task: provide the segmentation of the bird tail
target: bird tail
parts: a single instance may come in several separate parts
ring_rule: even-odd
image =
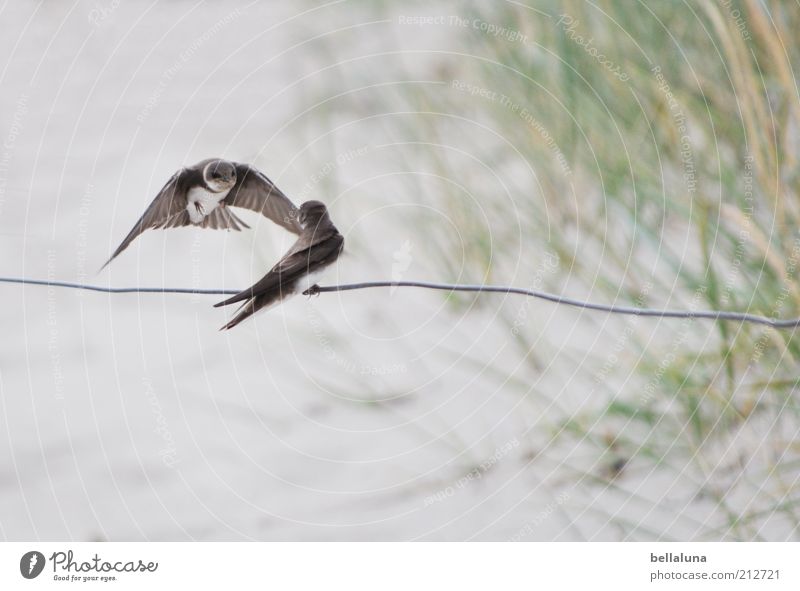
[[[256,303],[256,299],[254,298],[242,306],[232,320],[219,329],[222,330],[228,330],[234,327],[255,313],[257,309]]]
[[[232,211],[227,207],[217,207],[204,219],[201,225],[205,228],[220,229],[231,229],[237,231],[250,228],[250,226],[242,220]]]
[[[283,292],[278,288],[264,293],[261,293],[254,297],[250,297],[250,289],[243,292],[246,298],[251,298],[241,306],[231,321],[219,330],[227,330],[232,328],[258,311],[268,309],[276,305],[282,301],[287,294]],[[222,305],[233,302],[227,301],[217,305]],[[241,294],[239,294],[230,299],[238,298]]]
[[[252,288],[249,288],[223,301],[217,303],[212,306],[214,307],[220,307],[225,306],[255,297],[254,292]]]

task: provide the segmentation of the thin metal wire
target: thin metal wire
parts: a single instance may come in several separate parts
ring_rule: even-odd
[[[233,295],[238,294],[241,290],[202,289],[182,288],[160,288],[136,287],[118,288],[98,286],[67,282],[29,279],[0,277],[0,283],[4,283],[61,287],[107,293],[173,293],[188,294],[211,295]]]
[[[506,293],[519,294],[569,306],[616,314],[668,318],[687,318],[736,321],[766,325],[777,329],[796,328],[800,325],[800,318],[781,320],[753,314],[728,311],[707,310],[703,311],[692,311],[642,308],[623,306],[598,304],[536,290],[505,286],[447,284],[412,281],[378,281],[334,286],[314,286],[305,292],[308,296],[320,293],[380,287],[418,287],[430,289],[452,291]]]
[[[412,281],[376,281],[330,286],[313,286],[303,294],[307,295],[383,287],[413,287],[449,291],[518,294],[569,306],[615,314],[649,317],[721,320],[751,323],[763,325],[778,329],[796,328],[800,326],[800,318],[786,319],[779,319],[747,313],[727,311],[703,310],[699,311],[641,308],[625,306],[598,304],[536,290],[505,286],[448,284]],[[170,293],[204,295],[236,295],[242,290],[142,287],[114,288],[68,282],[0,277],[0,283],[4,283],[58,287],[108,293]]]

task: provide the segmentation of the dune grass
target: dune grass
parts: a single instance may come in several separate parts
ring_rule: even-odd
[[[391,139],[392,165],[419,212],[396,220],[419,231],[431,279],[445,282],[510,284],[540,288],[600,302],[658,307],[747,311],[777,317],[800,316],[800,249],[797,152],[800,145],[800,104],[794,70],[800,51],[791,33],[800,27],[800,9],[791,3],[754,1],[629,3],[607,0],[591,3],[574,0],[563,3],[456,3],[438,11],[421,2],[404,6],[402,14],[459,16],[467,26],[445,23],[410,42],[417,29],[401,28],[390,4],[369,5],[376,18],[388,18],[416,53],[381,57],[381,74],[389,80],[421,80],[425,83],[377,87],[342,101],[377,129],[384,150]],[[457,351],[441,350],[442,357],[479,368],[483,378],[526,401],[538,417],[528,434],[533,467],[570,493],[566,510],[589,538],[610,523],[619,539],[797,540],[800,517],[797,372],[800,342],[793,333],[740,324],[612,318],[602,314],[568,313],[550,306],[451,293],[446,302],[455,319],[487,311],[504,327],[515,350],[512,374]],[[375,82],[360,65],[337,70],[351,88]]]
[[[406,96],[420,112],[444,115],[419,117],[423,127],[402,132],[423,142],[409,158],[448,178],[460,178],[490,215],[503,219],[512,200],[521,225],[485,222],[485,213],[466,206],[463,191],[457,187],[431,198],[470,239],[466,246],[460,237],[442,245],[441,253],[464,252],[463,261],[442,256],[437,263],[446,280],[497,282],[517,262],[515,283],[524,284],[544,252],[558,253],[560,270],[544,279],[548,287],[601,301],[644,305],[739,310],[784,317],[800,315],[797,148],[800,112],[794,67],[800,57],[791,33],[800,23],[800,10],[786,2],[670,2],[642,5],[608,1],[551,3],[541,12],[515,3],[471,4],[462,16],[519,33],[516,40],[469,27],[459,34],[461,49],[471,57],[440,58],[439,72],[447,87]],[[677,484],[652,502],[680,499],[684,507],[710,502],[709,516],[686,528],[693,537],[715,539],[796,539],[799,521],[797,364],[800,342],[793,333],[734,324],[660,323],[656,326],[582,315],[582,322],[595,324],[605,342],[576,364],[556,359],[552,370],[593,384],[594,403],[552,418],[552,439],[595,450],[581,481],[588,486],[625,490],[625,471],[672,473]],[[463,148],[504,179],[503,189],[482,169],[454,171],[451,156],[433,138],[456,138],[456,128],[464,134]],[[528,325],[515,333],[533,381],[546,363],[540,327]],[[624,523],[624,538],[652,537],[646,517]],[[608,519],[621,520],[621,512],[608,510]],[[490,128],[491,134],[473,129],[476,122]],[[514,308],[503,317],[511,329]]]

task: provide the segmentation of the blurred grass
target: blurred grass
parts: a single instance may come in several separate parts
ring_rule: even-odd
[[[399,26],[391,3],[352,3],[377,19],[387,19],[401,43],[421,53],[380,55],[380,68],[342,66],[335,79],[320,85],[320,96],[329,96],[332,88],[362,88],[381,81],[426,81],[371,89],[329,104],[320,116],[331,130],[342,121],[368,122],[376,158],[386,149],[392,156],[390,169],[418,209],[398,214],[395,225],[413,229],[432,278],[442,281],[527,285],[597,301],[658,307],[737,310],[783,317],[800,316],[800,248],[797,155],[800,145],[800,104],[794,70],[800,51],[791,32],[800,28],[800,8],[796,3],[752,0],[639,3],[570,0],[535,4],[463,2],[433,7],[421,1],[404,4],[401,15],[458,14],[469,26],[420,29]],[[586,517],[616,524],[623,539],[799,539],[800,518],[797,371],[800,343],[792,331],[774,331],[751,325],[612,318],[453,293],[445,300],[455,319],[487,311],[512,334],[517,357],[490,369],[458,350],[439,350],[443,360],[471,366],[496,387],[525,401],[531,410],[530,453],[542,467],[554,463],[573,499],[575,524]],[[470,25],[477,19],[525,37],[522,41],[489,34]],[[342,59],[357,48],[328,44],[319,52]],[[465,82],[494,98],[456,89],[453,81]],[[558,255],[558,269],[542,269],[546,252]],[[371,255],[356,234],[350,242],[363,258]]]
[[[464,148],[495,172],[521,160],[532,170],[502,177],[520,215],[521,237],[509,226],[487,224],[481,211],[466,206],[462,189],[446,185],[433,199],[471,240],[465,245],[461,237],[436,249],[443,280],[505,282],[509,262],[520,260],[520,241],[529,255],[515,274],[520,285],[536,265],[536,253],[553,250],[561,259],[560,273],[545,285],[600,301],[635,302],[650,306],[732,309],[785,317],[800,315],[800,288],[796,275],[798,252],[798,148],[800,112],[794,69],[799,50],[791,33],[800,25],[800,9],[794,3],[743,1],[726,6],[710,2],[636,4],[608,1],[536,4],[549,17],[517,3],[467,4],[465,15],[527,34],[528,44],[466,28],[461,35],[469,57],[442,59],[438,71],[443,83],[457,79],[508,97],[511,103],[477,97],[451,88],[410,92],[405,96],[420,112],[456,115],[488,125],[498,136],[494,142],[477,133],[475,143],[463,130]],[[687,498],[711,498],[725,521],[708,525],[696,535],[729,539],[761,539],[761,527],[777,516],[796,539],[798,525],[798,448],[792,443],[798,423],[797,366],[800,343],[792,331],[769,331],[753,326],[661,323],[656,338],[638,323],[612,373],[628,380],[599,379],[594,395],[608,404],[565,412],[552,437],[598,448],[597,459],[613,447],[611,474],[590,464],[585,476],[603,475],[608,486],[631,465],[694,475]],[[446,150],[422,143],[409,158],[446,178],[459,178],[495,219],[508,215],[508,203],[480,168],[456,170]],[[469,127],[444,116],[421,116],[401,131],[407,137],[434,144],[438,138],[453,138],[453,126]],[[518,333],[532,378],[542,366],[539,326]],[[586,38],[630,79],[622,81],[570,36]],[[645,523],[624,523],[627,536],[644,535]],[[600,317],[607,339],[618,335],[620,326]],[[557,22],[563,12],[575,26],[570,30]],[[536,118],[537,126],[519,116],[522,107]],[[587,363],[562,369],[589,373]],[[478,302],[460,295],[453,299],[467,306]],[[651,382],[653,395],[643,397],[642,388]],[[452,252],[463,252],[463,260],[453,260]],[[511,328],[514,314],[503,317]],[[719,478],[728,469],[734,477]]]

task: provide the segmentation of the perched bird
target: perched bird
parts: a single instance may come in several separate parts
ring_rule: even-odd
[[[220,330],[224,330],[232,328],[259,310],[279,302],[285,298],[297,294],[311,285],[313,276],[335,261],[343,250],[344,239],[330,219],[326,206],[318,201],[308,201],[301,206],[298,218],[303,228],[298,240],[271,270],[255,285],[224,301],[217,303],[215,308],[246,300],[234,318]]]
[[[101,269],[128,247],[132,241],[147,229],[161,229],[192,225],[215,229],[232,229],[238,231],[249,226],[235,215],[227,206],[240,207],[258,212],[293,233],[300,234],[302,229],[297,220],[297,210],[293,203],[263,174],[249,165],[218,159],[208,159],[178,171],[171,177],[127,236]]]

